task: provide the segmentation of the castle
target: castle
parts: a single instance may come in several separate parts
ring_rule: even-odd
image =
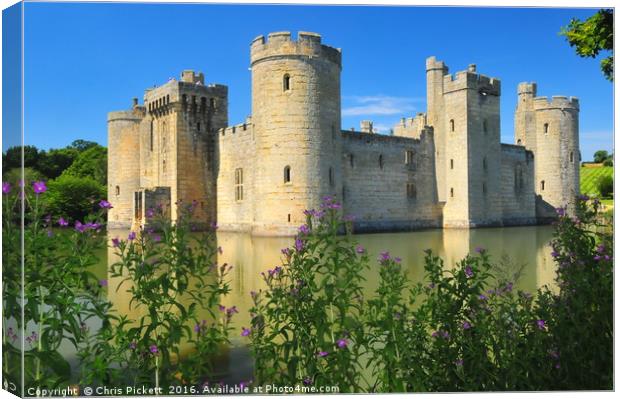
[[[373,133],[372,121],[362,121],[361,131],[341,131],[341,50],[321,44],[321,35],[301,31],[295,41],[287,31],[257,37],[251,42],[252,114],[241,124],[228,126],[228,86],[204,83],[204,74],[184,70],[179,81],[172,79],[160,86],[146,90],[142,106],[136,98],[130,110],[108,113],[108,194],[114,207],[109,214],[109,228],[125,228],[149,222],[149,209],[160,205],[174,221],[179,200],[196,204],[195,221],[205,223],[217,222],[221,230],[250,232],[259,235],[290,235],[305,221],[304,209],[318,209],[324,196],[333,196],[342,203],[345,214],[355,215],[355,231],[391,231],[433,227],[459,228],[535,224],[554,218],[556,207],[567,206],[569,214],[574,208],[574,199],[579,193],[578,99],[568,97],[537,97],[536,83],[521,83],[518,87],[518,104],[515,115],[515,145],[500,143],[500,80],[477,73],[475,64],[451,76],[445,63],[432,56],[426,60],[427,112],[400,121],[390,136]]]

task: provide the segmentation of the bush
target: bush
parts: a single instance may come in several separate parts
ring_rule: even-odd
[[[613,166],[613,160],[609,158],[607,159],[603,162],[603,166],[609,167]]]
[[[89,147],[79,154],[73,162],[62,174],[62,176],[89,177],[104,187],[107,187],[107,149],[99,145],[95,145]]]
[[[604,175],[599,178],[598,183],[598,188],[599,192],[603,198],[606,198],[610,196],[613,192],[613,177],[609,175]]]
[[[91,178],[85,177],[63,176],[49,182],[49,192],[45,198],[48,212],[56,217],[63,217],[73,221],[78,220],[83,221],[86,216],[92,213],[97,209],[99,200],[105,197],[105,188]]]

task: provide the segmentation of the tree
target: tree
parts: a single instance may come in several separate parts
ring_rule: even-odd
[[[560,34],[565,36],[571,47],[576,47],[576,52],[580,57],[595,58],[599,55],[601,51],[610,52],[610,55],[601,60],[601,69],[606,79],[613,81],[614,64],[613,47],[613,20],[614,18],[612,9],[601,9],[595,14],[584,21],[576,19],[572,19],[569,25],[562,28]]]
[[[602,197],[609,197],[613,192],[613,177],[610,175],[604,175],[599,178],[598,183],[598,190]]]
[[[602,163],[609,158],[609,155],[607,151],[603,150],[599,150],[594,153],[594,162],[597,163]]]
[[[22,168],[22,146],[15,146],[7,149],[6,153],[3,153],[3,169],[8,170],[12,168]],[[34,146],[29,145],[23,147],[24,158],[24,162],[23,167],[32,167],[36,168],[39,158],[39,150]]]
[[[79,139],[78,140],[74,140],[67,148],[71,148],[76,150],[80,152],[82,152],[86,150],[99,145],[98,143],[90,141]]]
[[[90,177],[79,177],[64,175],[55,180],[50,182],[48,186],[48,192],[45,197],[48,212],[56,217],[61,217],[73,221],[78,220],[83,221],[86,216],[96,211],[100,200],[106,197],[105,192],[105,187],[100,184]]]
[[[9,182],[13,188],[18,187],[19,181],[22,180],[22,168],[10,168],[12,169],[5,170],[2,178],[3,182]],[[31,186],[33,182],[37,181],[46,180],[44,176],[38,171],[30,167],[28,167],[23,169],[23,179],[27,185]]]
[[[79,154],[77,149],[67,147],[69,148],[57,149],[52,149],[47,152],[42,151],[38,162],[37,169],[46,176],[51,179],[55,178],[61,175],[64,170],[70,167]]]
[[[62,174],[62,176],[89,177],[105,187],[107,184],[107,149],[97,144],[80,153],[73,163]]]

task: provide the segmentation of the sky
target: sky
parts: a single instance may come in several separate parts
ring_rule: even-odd
[[[92,140],[107,146],[106,118],[107,112],[130,108],[133,96],[141,99],[146,88],[166,83],[169,77],[179,77],[183,68],[205,72],[205,82],[229,85],[229,124],[241,123],[251,112],[251,86],[249,66],[249,44],[258,35],[278,31],[309,31],[320,33],[325,44],[342,49],[343,66],[341,78],[342,129],[358,128],[361,120],[370,119],[384,134],[401,119],[426,110],[425,58],[433,55],[446,62],[452,73],[466,69],[468,64],[476,63],[478,72],[501,80],[501,142],[513,143],[513,125],[517,83],[536,80],[540,96],[563,95],[580,97],[580,142],[583,160],[590,160],[595,150],[613,151],[613,85],[602,77],[598,60],[579,58],[558,31],[573,18],[584,19],[595,13],[595,9],[527,8],[442,8],[423,7],[215,5],[197,4],[25,3],[24,30],[25,142],[44,149],[64,147],[76,139]]]

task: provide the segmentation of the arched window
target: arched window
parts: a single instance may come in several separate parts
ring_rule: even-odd
[[[115,188],[115,193],[117,196],[120,195],[120,187],[117,185]]]
[[[454,160],[452,159],[450,159],[450,169],[453,169],[454,167]]]
[[[449,123],[450,123],[450,131],[453,132],[455,131],[455,123],[453,119],[451,119]]]
[[[521,145],[522,144],[522,140],[520,139],[517,140],[517,145]]]
[[[542,191],[546,190],[545,189],[545,182],[543,179],[540,183],[541,192]]]
[[[544,132],[546,135],[549,131],[549,125],[550,124],[546,123],[544,125]]]
[[[454,197],[454,189],[452,188],[450,188],[450,197]]]
[[[290,166],[286,166],[284,169],[284,183],[290,183],[291,181],[291,171]]]
[[[287,91],[290,90],[290,78],[289,74],[285,74],[283,78],[283,91]]]
[[[151,120],[150,127],[150,151],[153,151],[154,141],[153,123],[153,120]]]
[[[410,199],[415,199],[417,194],[415,184],[412,182],[408,182],[406,186],[406,190],[407,198]]]
[[[382,170],[384,165],[383,155],[381,155],[383,154],[379,155],[378,164],[379,162],[379,166]]]

